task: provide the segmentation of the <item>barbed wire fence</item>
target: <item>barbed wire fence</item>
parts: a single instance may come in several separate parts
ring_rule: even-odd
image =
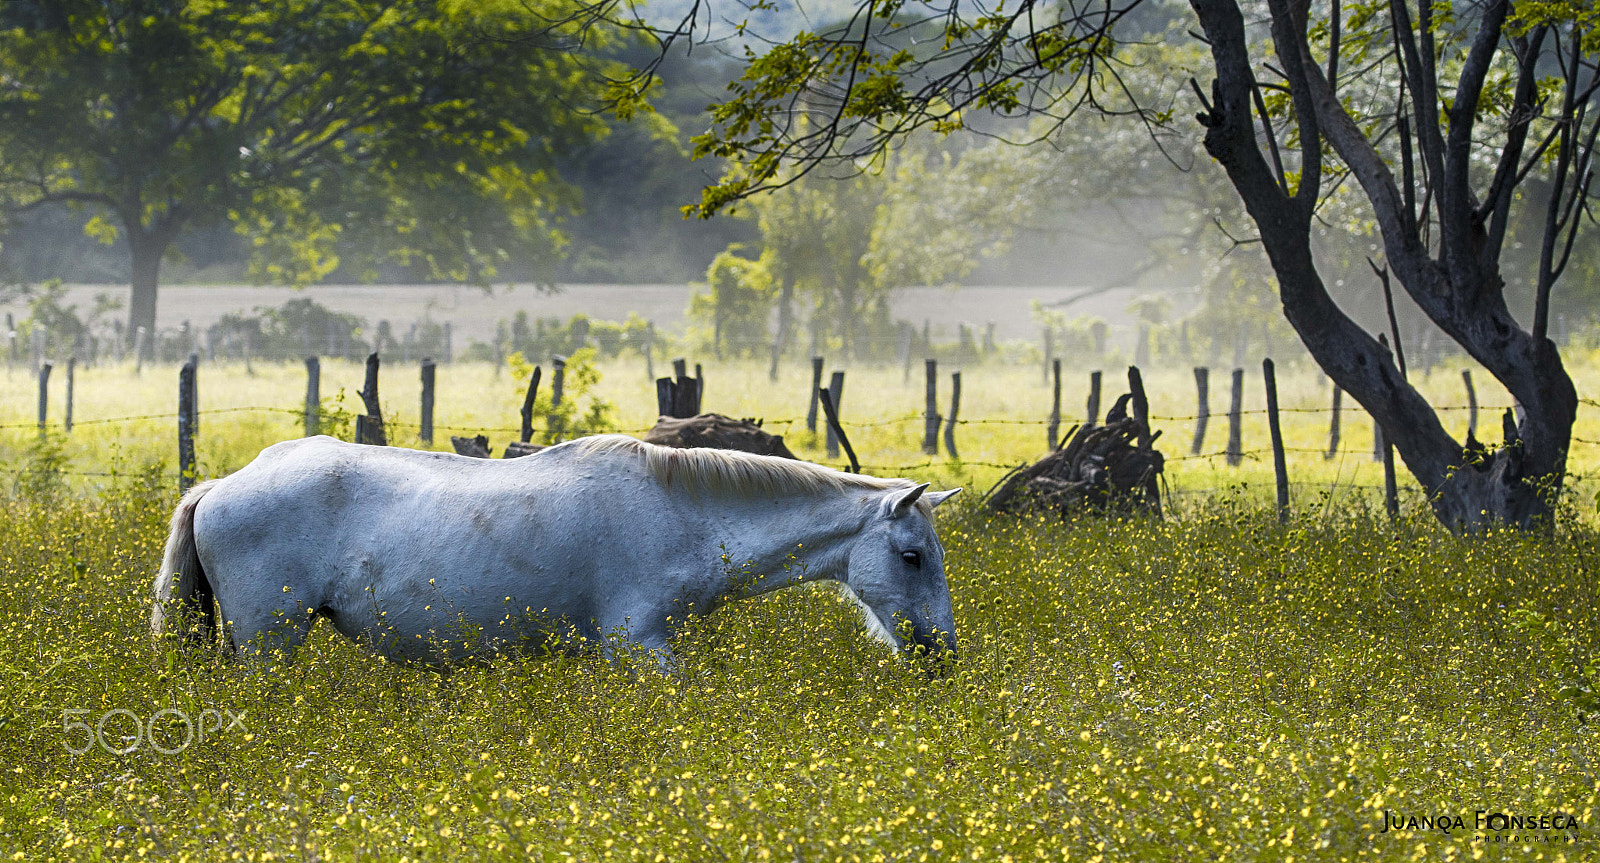
[[[1329,447],[1280,446],[1276,453],[1321,456],[1323,460],[1354,458],[1378,460],[1384,445],[1377,431],[1372,448],[1342,446],[1336,417],[1367,414],[1360,405],[1335,403],[1322,407],[1243,408],[1237,386],[1228,410],[1214,413],[1205,408],[1206,396],[1201,384],[1199,411],[1186,414],[1151,414],[1150,422],[1193,424],[1197,431],[1190,451],[1165,456],[1164,463],[1214,463],[1220,459],[1230,466],[1263,461],[1275,455],[1273,447],[1243,448],[1240,427],[1244,418],[1275,413],[1329,416],[1331,441]],[[850,429],[870,429],[903,426],[946,429],[946,441],[953,441],[956,428],[1025,427],[1047,430],[1052,441],[1064,419],[1060,413],[1060,375],[1056,373],[1054,406],[1050,417],[1035,419],[1007,417],[945,418],[936,399],[937,370],[934,360],[927,361],[928,399],[925,411],[843,424]],[[44,363],[39,370],[39,409],[37,421],[0,423],[0,431],[32,430],[41,435],[68,434],[77,426],[172,423],[176,417],[172,411],[77,419],[72,412],[72,369],[68,366],[66,415],[61,419],[51,419],[47,412],[50,363]],[[188,458],[193,459],[193,439],[202,418],[235,415],[274,415],[305,419],[314,412],[318,422],[307,422],[305,430],[311,433],[322,418],[320,399],[302,408],[262,405],[197,409],[180,394],[179,435],[189,435]],[[860,469],[871,473],[906,474],[939,469],[962,471],[979,468],[1009,471],[1030,463],[1039,452],[1011,461],[990,461],[938,455],[936,434],[925,436],[924,451],[929,457],[920,461],[894,464],[861,464]],[[433,423],[431,390],[423,395],[424,414],[415,422],[390,421],[390,428],[419,430],[419,439],[432,444],[431,431],[504,434],[524,432],[525,426],[460,426]],[[1279,476],[1283,488],[1393,492],[1392,486],[1353,482],[1295,481]],[[1472,428],[1479,412],[1515,411],[1516,405],[1479,404],[1471,388],[1470,376],[1466,376],[1469,404],[1434,405],[1439,412],[1470,412]],[[1201,451],[1208,421],[1227,421],[1229,446],[1223,450]],[[767,418],[764,427],[783,427],[786,435],[801,427],[820,435],[815,414],[808,417]],[[52,469],[68,476],[91,478],[126,478],[140,471],[86,470],[56,464]],[[1166,495],[1179,497],[1204,496],[1227,492],[1228,487],[1183,487],[1166,489]],[[184,464],[180,455],[179,484],[185,487],[197,477],[194,463]],[[1088,412],[1098,413],[1100,376],[1094,374]],[[1574,446],[1600,446],[1600,441],[1574,435],[1570,440]],[[651,430],[650,425],[611,430],[638,436]],[[185,367],[189,387],[195,386],[193,355]],[[1600,401],[1580,397],[1581,407],[1600,408]],[[1406,494],[1419,496],[1423,489],[1407,482]],[[308,400],[317,394],[318,382],[308,381]],[[1600,473],[1573,474],[1575,480],[1584,481]],[[959,413],[959,398],[950,405],[950,417]],[[14,474],[29,470],[26,466],[6,470]],[[1083,418],[1092,423],[1101,419],[1096,415]]]

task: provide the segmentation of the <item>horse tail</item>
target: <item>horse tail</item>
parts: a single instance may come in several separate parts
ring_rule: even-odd
[[[216,636],[216,614],[214,608],[214,593],[199,559],[194,534],[194,516],[197,506],[217,480],[197,484],[184,495],[174,512],[161,568],[155,582],[151,626],[153,635],[159,637],[170,629],[175,615],[192,619],[196,623],[191,636],[198,643],[208,643]]]

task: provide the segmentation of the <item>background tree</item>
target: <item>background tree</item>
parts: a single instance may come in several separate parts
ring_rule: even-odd
[[[554,218],[572,196],[551,170],[558,155],[603,132],[589,106],[603,86],[593,52],[605,48],[604,29],[554,26],[559,0],[465,4],[431,0],[272,0],[244,3],[189,0],[19,0],[0,7],[0,192],[13,215],[60,203],[90,207],[96,212],[87,229],[104,239],[125,238],[133,266],[128,330],[153,329],[161,260],[182,232],[228,222],[252,238],[254,275],[303,285],[336,266],[335,242],[361,256],[357,269],[388,258],[435,277],[484,282],[513,260],[536,276],[551,271],[561,245]]]
[[[771,373],[775,376],[779,357],[792,341],[797,297],[809,300],[811,324],[819,342],[836,338],[843,360],[881,355],[875,346],[893,339],[887,301],[901,287],[949,284],[973,272],[981,258],[1000,252],[1034,200],[1010,179],[1008,154],[985,148],[953,153],[925,139],[878,162],[844,165],[840,176],[810,176],[750,198],[744,203],[755,212],[762,249],[761,259],[774,284],[778,312],[777,333],[772,342]]]
[[[768,346],[767,323],[775,296],[770,266],[771,256],[768,252],[755,260],[739,255],[737,247],[731,247],[715,257],[707,272],[705,290],[692,295],[689,312],[691,318],[711,325],[713,350],[719,359],[724,358],[724,350],[736,357],[753,356]]]
[[[1563,478],[1577,395],[1547,334],[1551,292],[1586,217],[1599,112],[1590,111],[1599,84],[1595,11],[1585,3],[1496,0],[1440,7],[1426,0],[1315,7],[1305,0],[1190,0],[1209,54],[1197,73],[1213,79],[1209,95],[1196,83],[1205,149],[1223,168],[1253,221],[1278,282],[1283,311],[1318,364],[1374,416],[1425,490],[1440,520],[1457,529],[1497,522],[1527,525],[1544,519]],[[992,14],[964,15],[961,8],[929,3],[883,4],[868,0],[849,23],[829,32],[800,34],[752,57],[728,98],[712,108],[713,129],[699,139],[699,153],[742,160],[743,168],[705,191],[695,212],[709,214],[746,195],[790,181],[816,165],[869,157],[920,127],[953,132],[980,111],[1007,117],[1042,116],[1060,125],[1080,109],[1131,116],[1150,126],[1171,122],[1173,108],[1143,104],[1124,83],[1129,61],[1119,43],[1161,33],[1137,14],[1172,7],[1135,0],[1064,0],[1054,6],[1027,0]],[[1492,454],[1474,440],[1455,441],[1389,354],[1333,301],[1310,242],[1319,206],[1347,178],[1358,184],[1382,241],[1388,274],[1431,320],[1501,382],[1519,402],[1523,416],[1505,421],[1505,443]],[[1506,305],[1500,255],[1515,216],[1542,226],[1530,326],[1521,326]],[[1518,210],[1518,190],[1532,182],[1545,189],[1543,213]],[[916,51],[904,48],[907,29],[927,34]]]

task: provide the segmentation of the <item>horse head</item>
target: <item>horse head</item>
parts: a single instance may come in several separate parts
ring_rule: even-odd
[[[931,510],[960,491],[928,492],[927,482],[913,487],[889,490],[871,504],[865,524],[849,554],[847,569],[841,580],[864,607],[868,628],[878,637],[898,649],[921,645],[936,654],[954,654],[956,647],[955,623],[944,567],[944,551],[934,528]]]

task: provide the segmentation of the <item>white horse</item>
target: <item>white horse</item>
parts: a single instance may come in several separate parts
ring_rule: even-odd
[[[849,474],[805,462],[722,450],[669,448],[615,435],[578,439],[516,460],[482,460],[441,453],[356,445],[320,436],[273,445],[234,475],[195,486],[177,506],[155,590],[153,632],[162,633],[180,608],[199,620],[202,638],[214,634],[213,596],[236,648],[295,650],[318,616],[389,659],[435,665],[514,648],[533,649],[613,636],[667,654],[671,625],[689,613],[707,614],[726,601],[818,579],[836,579],[863,608],[869,631],[896,649],[915,643],[936,651],[955,650],[955,622],[931,509],[960,490],[927,492],[928,484]]]

